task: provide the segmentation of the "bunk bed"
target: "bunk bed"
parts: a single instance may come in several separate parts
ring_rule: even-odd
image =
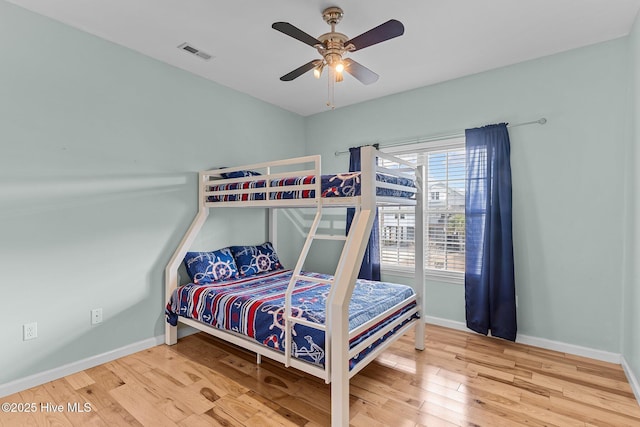
[[[424,350],[424,320],[420,320],[423,304],[423,265],[417,261],[414,287],[356,279],[376,214],[376,206],[385,205],[415,206],[415,247],[417,260],[422,259],[422,194],[420,187],[424,172],[422,167],[381,152],[370,146],[361,147],[362,171],[331,175],[321,175],[320,156],[310,156],[200,172],[198,182],[198,212],[165,269],[166,312],[167,316],[165,343],[171,346],[177,342],[177,323],[183,323],[256,353],[258,364],[263,356],[319,377],[331,384],[331,423],[333,427],[349,425],[349,379],[410,328],[415,327],[415,348]],[[269,242],[250,249],[268,253],[272,267],[246,274],[236,274],[211,283],[179,285],[178,270],[211,210],[226,207],[263,208],[269,211]],[[283,270],[277,258],[277,208],[314,208],[315,215],[294,270]],[[334,276],[302,271],[313,241],[319,239],[343,241],[343,246]],[[325,209],[347,207],[356,209],[350,229],[346,235],[319,234],[318,229]],[[231,252],[235,255],[248,247],[230,247]],[[384,159],[385,167],[380,166],[378,159]],[[237,306],[238,312],[231,312],[231,306]]]

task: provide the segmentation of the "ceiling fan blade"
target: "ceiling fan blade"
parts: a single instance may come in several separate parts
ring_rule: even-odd
[[[404,27],[402,23],[394,19],[392,19],[344,43],[345,47],[351,44],[356,48],[353,50],[359,50],[370,46],[399,36],[404,33]]]
[[[368,85],[374,83],[378,80],[379,76],[374,72],[357,62],[349,58],[343,59],[343,61],[345,68],[343,69],[365,85]]]
[[[277,22],[272,24],[272,28],[283,33],[292,37],[300,41],[313,47],[318,44],[322,44],[319,40],[315,38],[289,23],[285,22]]]
[[[316,67],[321,60],[313,60],[301,66],[285,75],[279,78],[282,81],[289,81],[293,80],[298,77]]]

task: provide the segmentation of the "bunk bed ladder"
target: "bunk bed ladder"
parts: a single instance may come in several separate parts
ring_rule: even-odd
[[[300,280],[312,280],[315,282],[329,284],[332,291],[335,278],[329,279],[323,279],[302,274],[302,270],[312,244],[314,240],[325,240],[346,241],[349,235],[342,235],[320,234],[317,232],[323,213],[323,207],[319,202],[314,219],[311,225],[304,244],[302,250],[292,274],[285,296],[285,366],[290,367],[292,336],[292,329],[295,323],[298,323],[327,332],[325,324],[314,323],[306,320],[294,317],[292,311],[292,294],[296,284]]]

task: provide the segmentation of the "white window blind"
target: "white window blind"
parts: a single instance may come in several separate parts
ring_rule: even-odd
[[[415,212],[413,207],[407,206],[385,206],[379,208],[380,236],[381,264],[384,266],[398,267],[402,269],[413,269],[415,258]],[[394,153],[395,156],[407,161],[418,162],[418,153],[398,154]],[[397,167],[397,165],[383,159],[379,159],[381,166],[389,168]]]
[[[381,238],[381,264],[409,268],[413,268],[415,257],[415,213],[412,207],[398,207],[384,206],[379,209],[379,215]]]
[[[436,194],[436,197],[427,197],[424,217],[425,247],[425,269],[459,272],[464,272],[465,256],[464,252],[465,236],[465,151],[463,147],[445,150],[422,153],[425,158],[428,194]]]
[[[464,234],[465,224],[465,151],[463,138],[441,144],[428,144],[400,147],[385,150],[403,159],[415,161],[425,166],[426,181],[423,196],[425,200],[423,232],[424,230],[424,263],[426,274],[443,275],[461,279],[465,264],[465,238]],[[415,216],[413,207],[385,207],[379,208],[379,215],[381,239],[381,261],[383,268],[412,270],[415,262]]]

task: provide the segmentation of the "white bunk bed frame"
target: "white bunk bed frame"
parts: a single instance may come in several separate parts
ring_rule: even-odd
[[[423,259],[422,229],[423,195],[422,187],[424,168],[379,151],[371,146],[361,147],[361,196],[321,198],[320,156],[316,155],[236,167],[199,172],[198,197],[198,212],[196,216],[165,269],[165,288],[167,301],[178,286],[178,268],[208,216],[210,208],[241,207],[269,208],[269,239],[277,249],[277,220],[275,208],[316,208],[316,213],[293,273],[285,295],[285,349],[290,349],[292,340],[291,332],[294,322],[325,331],[325,367],[292,358],[290,351],[281,352],[262,345],[239,334],[218,329],[194,320],[178,316],[179,322],[255,352],[258,364],[264,356],[318,377],[331,384],[331,426],[336,427],[349,426],[349,379],[363,368],[410,328],[415,326],[415,349],[424,350],[424,333],[423,302],[424,276],[423,263],[415,262],[415,296],[402,302],[381,315],[386,316],[415,298],[416,308],[395,320],[353,349],[349,349],[349,339],[372,326],[379,317],[373,319],[353,331],[349,331],[348,313],[349,303],[375,217],[377,205],[415,205],[415,260]],[[333,279],[325,281],[332,286],[326,305],[327,314],[325,324],[321,325],[291,316],[291,296],[297,280],[306,277],[300,273],[314,239],[343,240],[344,244]],[[316,234],[323,212],[326,207],[355,207],[355,213],[348,236]],[[420,317],[408,322],[349,370],[349,360],[399,324],[414,312]],[[269,187],[272,179],[314,174],[315,183],[283,187]],[[376,172],[402,177],[415,177],[417,189],[376,181]],[[266,180],[266,187],[211,191],[210,185]],[[271,191],[290,191],[315,190],[315,197],[295,199],[271,199]],[[266,200],[228,201],[210,202],[209,196],[249,195],[264,192]],[[407,199],[376,196],[376,188],[388,188],[417,193],[415,199]],[[264,171],[263,175],[220,180],[221,172],[252,170]],[[166,323],[165,344],[172,345],[177,342],[177,327]],[[376,158],[382,158],[398,164],[399,168],[384,168],[377,165]],[[272,169],[286,168],[286,172],[272,173]],[[302,169],[312,164],[313,169]],[[324,282],[314,277],[313,281]]]

